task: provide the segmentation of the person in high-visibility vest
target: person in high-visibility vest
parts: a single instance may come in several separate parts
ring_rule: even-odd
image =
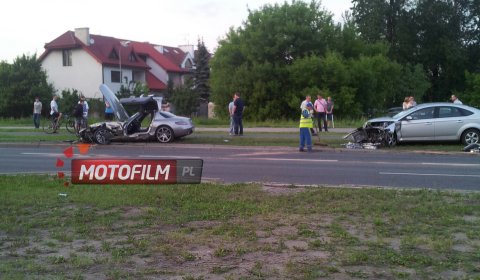
[[[307,150],[308,152],[312,152],[312,141],[310,131],[311,128],[313,128],[313,122],[312,118],[313,108],[313,104],[309,102],[308,104],[307,102],[306,108],[302,110],[302,114],[301,114],[299,127],[300,129],[300,142],[299,151],[301,152],[305,151],[304,149],[305,145],[307,146]]]

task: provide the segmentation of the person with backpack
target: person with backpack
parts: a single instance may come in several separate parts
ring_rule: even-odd
[[[84,121],[84,101],[83,99],[79,99],[81,100],[76,105],[73,112],[73,115],[75,119],[75,131],[78,133]]]

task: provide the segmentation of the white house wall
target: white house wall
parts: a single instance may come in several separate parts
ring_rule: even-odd
[[[103,75],[104,79],[103,83],[106,85],[115,93],[119,91],[121,86],[121,83],[111,81],[111,71],[115,71],[119,72],[120,71],[119,67],[109,67],[105,66],[103,71]],[[127,68],[122,68],[122,73],[123,79],[122,79],[124,86],[128,86],[128,84],[132,79],[132,70]],[[126,78],[127,82],[124,82]]]
[[[150,71],[154,76],[165,84],[168,84],[168,74],[166,70],[164,69],[154,61],[153,60],[149,58],[146,62],[149,67],[151,67]]]
[[[88,98],[102,98],[102,95],[99,90],[99,87],[102,83],[102,65],[86,52],[80,49],[72,50],[72,66],[63,66],[62,50],[58,50],[52,51],[46,56],[42,62],[42,67],[47,73],[49,82],[52,83],[59,94],[63,90],[68,90],[75,89]]]

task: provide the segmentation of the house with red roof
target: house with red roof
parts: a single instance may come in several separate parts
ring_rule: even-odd
[[[166,92],[168,83],[171,82],[174,87],[184,84],[186,78],[192,75],[194,69],[193,46],[172,47],[152,44],[147,42],[139,42],[111,37],[89,34],[89,28],[76,28],[75,31],[68,31],[45,45],[45,51],[39,58],[43,68],[47,73],[48,79],[58,91],[75,89],[88,98],[102,98],[99,88],[99,84],[106,84],[115,92],[119,91],[122,85],[127,87],[136,82],[140,82],[146,84],[152,93],[162,94]]]

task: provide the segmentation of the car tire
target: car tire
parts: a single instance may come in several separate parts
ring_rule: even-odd
[[[93,136],[95,143],[102,145],[106,145],[110,143],[111,142],[112,134],[107,129],[103,128],[96,130]]]
[[[170,127],[166,126],[162,126],[158,128],[157,129],[155,135],[158,142],[163,143],[167,143],[173,141],[174,137],[174,135],[173,131]]]
[[[464,145],[476,144],[480,144],[480,132],[478,129],[470,128],[472,129],[468,129],[462,133],[461,140]]]
[[[396,133],[392,133],[394,134],[390,134],[387,140],[387,143],[386,143],[388,147],[393,147],[397,145],[397,137]]]

